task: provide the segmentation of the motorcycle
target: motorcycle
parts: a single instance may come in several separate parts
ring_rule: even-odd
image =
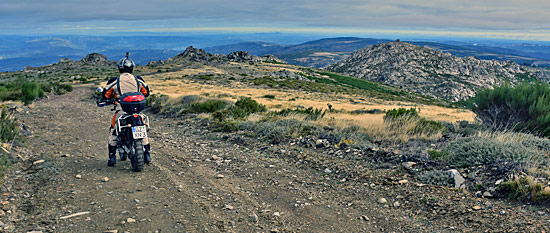
[[[117,102],[121,106],[124,113],[117,119],[117,123],[115,126],[115,132],[117,136],[117,148],[119,155],[121,161],[125,161],[129,157],[133,171],[138,172],[142,171],[144,166],[144,152],[143,139],[147,137],[147,131],[150,125],[148,116],[142,113],[145,107],[145,97],[140,92],[130,92],[132,93],[127,93],[116,99],[103,99],[101,98],[96,101],[98,107],[102,107],[110,105],[114,106],[111,111],[117,111]],[[99,87],[96,91],[102,93],[103,92],[103,88]]]

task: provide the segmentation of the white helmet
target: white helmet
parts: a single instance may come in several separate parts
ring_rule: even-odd
[[[118,63],[117,66],[119,70],[120,73],[132,73],[135,66],[135,62],[130,59],[129,58],[129,52],[127,52],[126,55],[126,57],[121,59]]]

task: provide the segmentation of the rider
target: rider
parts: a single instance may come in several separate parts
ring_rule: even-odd
[[[145,97],[149,96],[149,89],[142,77],[132,75],[135,64],[132,60],[128,58],[129,54],[128,52],[125,58],[122,58],[117,64],[120,75],[109,80],[101,96],[105,99],[117,98],[128,92],[141,92]],[[116,106],[116,110],[111,122],[108,147],[109,155],[108,166],[114,166],[116,162],[117,137],[115,129],[118,113],[122,110],[119,104],[115,102]],[[144,163],[151,163],[150,146],[148,138],[143,138],[144,150]]]

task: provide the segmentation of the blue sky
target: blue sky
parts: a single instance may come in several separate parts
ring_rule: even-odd
[[[385,34],[480,37],[550,41],[550,1],[544,0],[464,0],[460,1],[452,0],[427,1],[417,0],[290,0],[243,0],[239,1],[217,0],[188,0],[184,1],[168,0],[85,0],[1,0],[0,5],[0,34],[99,34],[114,33],[122,31],[179,33],[184,32],[277,32],[339,34]]]

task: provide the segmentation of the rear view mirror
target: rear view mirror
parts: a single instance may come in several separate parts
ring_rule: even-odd
[[[101,87],[99,87],[95,90],[98,92],[102,93],[103,92],[103,88]]]

